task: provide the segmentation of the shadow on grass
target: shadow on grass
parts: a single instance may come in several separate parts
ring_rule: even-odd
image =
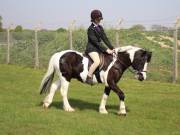
[[[97,103],[93,103],[86,101],[78,99],[69,99],[69,102],[72,107],[77,108],[80,110],[94,110],[98,112],[99,110],[99,105],[101,104]],[[54,101],[56,102],[52,102],[52,103],[49,107],[49,108],[54,107],[58,109],[64,110],[63,109],[63,103],[61,100],[60,102]],[[118,111],[119,106],[118,104],[116,105],[106,105],[106,107],[108,111],[111,110],[110,112],[114,113]],[[130,112],[128,108],[126,106],[126,111],[129,112]],[[39,106],[40,106],[44,103],[40,103]]]
[[[99,107],[100,104],[98,103],[93,103],[86,101],[78,99],[69,99],[69,103],[70,103],[72,107],[78,108],[80,110],[90,110],[88,109],[98,111]],[[62,109],[63,104],[62,100],[61,102],[53,102],[50,107],[56,107],[58,109]],[[115,110],[117,111],[119,107],[119,105],[106,105],[106,107],[109,111],[109,109],[111,110]],[[126,110],[129,112],[129,109]]]

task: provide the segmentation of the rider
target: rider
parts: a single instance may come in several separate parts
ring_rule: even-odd
[[[103,28],[100,24],[100,21],[103,19],[102,14],[100,10],[93,10],[91,13],[91,20],[92,24],[89,26],[87,34],[88,36],[88,42],[86,48],[85,53],[89,55],[93,61],[93,64],[90,66],[88,74],[86,81],[88,84],[92,85],[93,83],[92,77],[94,72],[99,65],[100,63],[99,53],[103,53],[105,52],[109,54],[113,54],[114,50],[114,48],[111,44],[106,35]],[[108,48],[102,45],[101,40],[106,44]]]

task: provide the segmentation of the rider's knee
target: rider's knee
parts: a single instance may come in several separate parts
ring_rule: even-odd
[[[101,60],[97,59],[94,61],[94,65],[95,63],[98,67],[100,65],[100,61]]]

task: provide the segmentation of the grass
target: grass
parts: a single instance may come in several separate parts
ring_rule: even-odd
[[[73,80],[70,86],[69,93],[70,104],[77,110],[73,113],[69,113],[62,110],[62,99],[58,91],[56,94],[54,100],[50,108],[46,110],[42,109],[41,103],[45,95],[40,96],[38,90],[41,79],[44,74],[44,70],[36,70],[28,68],[11,65],[0,65],[0,135],[78,135],[115,135],[119,134],[130,135],[180,135],[180,85],[166,83],[147,81],[141,82],[134,80],[124,78],[118,85],[124,90],[126,97],[126,104],[129,111],[126,117],[121,117],[117,116],[118,107],[119,101],[116,95],[112,92],[108,100],[107,105],[108,115],[102,115],[98,113],[98,109],[104,86],[102,85],[98,85],[91,87],[80,83],[75,80]]]

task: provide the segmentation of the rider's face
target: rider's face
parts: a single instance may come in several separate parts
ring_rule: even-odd
[[[95,23],[97,24],[101,24],[100,23],[102,19],[101,18],[97,18],[96,20],[95,18]]]

